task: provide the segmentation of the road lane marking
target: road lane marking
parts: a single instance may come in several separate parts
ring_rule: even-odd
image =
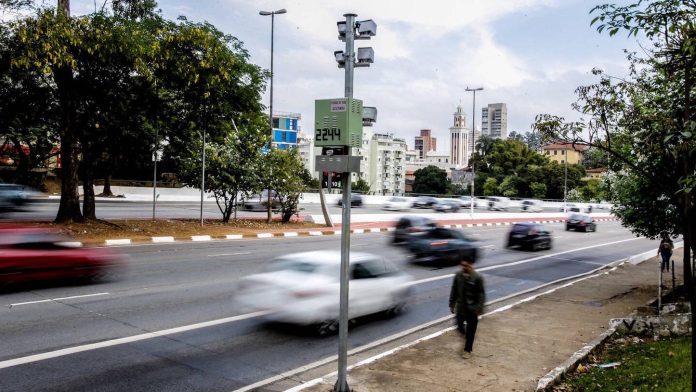
[[[108,295],[111,293],[105,292],[100,293],[90,294],[65,297],[61,297],[57,298],[41,300],[24,302],[10,304],[9,307],[14,307],[24,305],[35,304],[39,303],[52,302],[72,299],[99,296]]]
[[[234,253],[230,253],[212,254],[207,256],[210,257],[216,257],[229,256],[244,255],[248,255],[252,253],[250,252],[236,252]]]
[[[258,317],[269,313],[265,311],[260,311],[251,313],[225,318],[178,327],[121,338],[108,340],[95,343],[71,347],[63,349],[32,355],[3,361],[0,362],[0,369],[2,369],[59,357],[82,352],[130,343],[148,339],[156,338],[203,328]]]

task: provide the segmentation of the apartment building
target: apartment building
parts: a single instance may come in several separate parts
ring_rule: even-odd
[[[494,103],[482,108],[482,113],[481,134],[489,136],[498,139],[506,139],[508,136],[507,123],[508,121],[507,108],[505,103]]]

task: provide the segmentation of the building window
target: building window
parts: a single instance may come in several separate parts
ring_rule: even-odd
[[[273,128],[279,128],[280,121],[279,118],[273,118],[272,120]]]
[[[556,156],[558,152],[557,150],[554,150],[554,156]]]

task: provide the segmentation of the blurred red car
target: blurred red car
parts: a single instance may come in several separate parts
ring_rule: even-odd
[[[99,280],[125,265],[122,257],[105,249],[83,247],[69,238],[53,230],[33,227],[13,226],[0,226],[0,288],[10,285],[33,282],[69,279]]]

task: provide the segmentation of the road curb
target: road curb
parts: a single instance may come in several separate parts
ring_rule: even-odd
[[[150,244],[176,243],[195,242],[206,242],[220,240],[238,240],[257,239],[280,238],[341,235],[341,230],[330,229],[322,230],[295,231],[281,232],[268,232],[248,234],[231,234],[215,236],[209,235],[198,235],[185,237],[167,236],[155,236],[147,238],[127,239],[107,239],[103,243],[94,245],[111,246],[120,246]],[[496,227],[507,226],[521,222],[531,222],[528,220],[515,220],[500,222],[462,223],[452,223],[442,224],[442,227],[451,228]],[[384,233],[396,231],[394,226],[389,227],[369,228],[357,228],[351,230],[351,234]],[[553,219],[549,220],[532,221],[536,223],[561,223],[565,221],[564,219]],[[613,221],[617,218],[599,218],[595,221]],[[88,240],[82,243],[95,243]]]

